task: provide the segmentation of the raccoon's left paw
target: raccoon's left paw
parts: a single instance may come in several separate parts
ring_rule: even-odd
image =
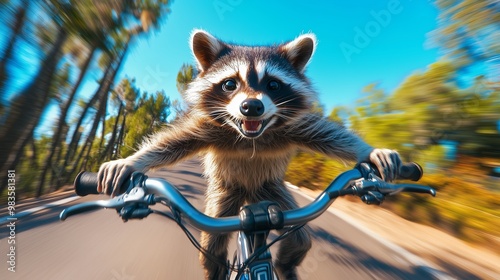
[[[388,149],[374,149],[369,156],[369,161],[375,165],[379,171],[381,175],[383,180],[388,181],[392,181],[398,176],[399,172],[402,162],[400,156],[396,151]]]

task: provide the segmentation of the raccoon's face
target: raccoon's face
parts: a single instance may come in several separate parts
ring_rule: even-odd
[[[207,117],[211,122],[221,126],[230,126],[240,133],[245,138],[255,138],[261,136],[266,130],[276,128],[298,121],[311,107],[316,95],[309,82],[303,73],[315,49],[316,40],[314,34],[305,34],[290,42],[281,45],[269,47],[253,47],[233,45],[221,41],[204,31],[196,30],[191,37],[191,47],[199,68],[199,73],[196,79],[190,84],[186,93],[186,99],[192,105],[192,109],[197,111]]]

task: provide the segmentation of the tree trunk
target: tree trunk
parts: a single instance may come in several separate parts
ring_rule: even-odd
[[[62,154],[65,149],[65,143],[64,139],[67,137],[68,131],[68,125],[65,123],[62,131],[60,137],[60,143],[56,148],[54,154],[54,155],[51,160],[51,164],[52,168],[48,171],[51,172],[50,177],[50,181],[48,181],[48,183],[51,187],[54,191],[55,190],[59,189],[57,182],[60,178],[64,168],[61,164],[61,158]]]
[[[87,103],[84,109],[81,114],[72,136],[68,149],[66,153],[64,162],[63,167],[65,168],[71,163],[72,168],[68,171],[66,168],[63,177],[64,181],[68,181],[77,168],[78,164],[80,161],[86,149],[86,140],[78,154],[76,154],[82,133],[80,130],[80,128],[87,113],[90,108],[97,102],[99,98],[100,90],[98,89],[92,98]],[[111,67],[109,66],[106,70],[104,76],[106,76]],[[60,180],[57,185],[60,186],[61,184]]]
[[[98,147],[99,151],[97,152],[100,154],[105,151],[102,150],[104,145],[105,134],[106,130],[106,120],[107,104],[107,97],[104,101],[106,103],[104,106],[104,111],[101,116],[102,125],[101,138]],[[106,95],[106,97],[110,96],[109,95],[109,91]],[[100,158],[100,155],[97,157]]]
[[[85,142],[84,147],[88,148],[84,157],[83,158],[83,162],[80,168],[80,170],[85,169],[83,170],[87,169],[87,163],[90,156],[90,153],[92,149],[92,145],[94,141],[96,133],[97,133],[97,128],[101,118],[101,109],[99,109],[96,113],[96,114],[92,128],[90,133]]]
[[[82,112],[73,132],[72,138],[68,147],[68,149],[65,157],[64,166],[67,166],[69,163],[73,158],[78,147],[78,143],[80,139],[81,135],[80,128],[90,108],[97,102],[99,95],[99,91],[96,91],[96,92],[93,96],[87,103]]]
[[[82,68],[75,84],[70,93],[68,98],[63,106],[62,105],[60,116],[56,128],[56,130],[53,136],[51,148],[45,159],[44,158],[42,169],[41,167],[42,172],[38,181],[38,189],[42,189],[45,184],[46,179],[49,171],[53,171],[52,164],[58,164],[58,162],[53,162],[53,158],[56,151],[60,146],[62,133],[65,127],[67,115],[70,108],[76,95],[77,90],[83,79],[92,59],[94,53],[96,49],[94,47],[91,51]],[[53,174],[57,172],[52,172]]]
[[[12,58],[14,47],[17,40],[20,36],[22,32],[22,28],[25,22],[27,9],[30,2],[25,0],[20,4],[15,17],[14,23],[12,27],[12,32],[11,36],[7,42],[7,45],[4,51],[4,55],[0,61],[0,100],[4,92],[3,90],[8,79],[8,74],[6,69],[8,61]]]
[[[121,127],[120,130],[120,135],[119,133],[117,144],[115,149],[115,153],[112,158],[113,160],[118,158],[120,155],[120,149],[123,144],[123,140],[125,132],[126,127],[126,122],[127,112],[125,111],[122,121]]]
[[[6,168],[6,170],[15,170],[16,167],[20,161],[20,160],[24,154],[24,149],[25,148],[19,150],[16,154],[14,159],[10,166],[11,167]],[[34,143],[34,138],[33,134],[32,132],[31,137],[25,139],[25,142],[21,144],[24,147],[30,142]],[[3,172],[5,173],[0,174],[0,182],[7,182],[7,176],[8,172]],[[0,194],[2,194],[7,184],[0,184]],[[31,167],[36,168],[37,168],[38,164],[37,165],[36,160],[34,160],[34,165]],[[35,150],[35,145],[33,144],[33,150]],[[20,193],[24,190],[19,190]]]
[[[10,111],[5,124],[0,135],[0,144],[2,151],[0,154],[0,169],[2,173],[6,173],[7,168],[11,167],[15,160],[15,155],[24,147],[23,145],[33,132],[48,101],[49,94],[55,71],[61,55],[62,46],[68,37],[67,33],[64,29],[60,29],[55,43],[51,50],[43,62],[37,75],[27,88],[25,89],[15,98],[10,107]]]
[[[61,163],[61,158],[63,154],[63,152],[68,149],[66,148],[64,144],[64,139],[66,139],[68,134],[69,128],[69,127],[66,123],[63,131],[60,140],[61,138],[61,145],[56,149],[56,153],[55,158],[53,160],[56,164],[55,168],[52,171],[50,185],[55,187],[55,190],[57,190],[61,187],[58,184],[62,177],[63,171],[64,173],[65,168]]]
[[[85,145],[82,146],[80,153],[76,154],[82,133],[80,132],[80,128],[89,110],[98,100],[101,93],[101,89],[103,85],[102,82],[91,99],[86,105],[82,112],[73,132],[71,140],[66,153],[63,165],[64,170],[60,180],[57,181],[57,187],[60,187],[63,182],[67,182],[73,174],[77,168],[79,162],[82,156],[85,149]],[[104,81],[111,71],[112,69],[113,63],[110,63],[107,67],[104,73],[102,80]],[[72,168],[69,171],[65,168],[71,163]]]
[[[29,143],[31,147],[30,164],[31,166],[36,167],[38,166],[37,158],[38,159],[37,153],[38,154],[35,140],[33,134],[30,138],[31,141]]]
[[[118,128],[118,124],[124,107],[122,102],[120,102],[120,103],[117,116],[114,123],[113,128],[112,134],[110,139],[103,154],[102,155],[99,159],[100,162],[111,159],[113,155],[113,151],[116,143]]]
[[[102,83],[103,87],[101,92],[101,96],[99,102],[99,107],[96,113],[92,127],[88,137],[87,138],[84,147],[89,147],[83,161],[82,167],[86,170],[88,160],[92,149],[92,145],[94,141],[97,131],[98,126],[106,112],[107,98],[109,94],[109,90],[111,82],[110,83],[108,79]],[[100,148],[100,146],[97,147]]]
[[[109,65],[97,91],[95,96],[99,96],[102,94],[107,96],[115,79],[118,72],[120,68],[123,63],[124,58],[128,50],[130,40],[130,36],[126,43],[121,55],[117,60],[113,61]],[[66,175],[71,176],[78,169],[85,167],[87,163],[88,157],[90,154],[91,145],[94,139],[97,126],[93,126],[90,132],[94,133],[90,133],[85,142],[76,160],[72,166],[74,167]],[[79,167],[79,163],[85,151],[88,152],[83,160],[83,164]],[[88,145],[89,150],[85,149]],[[96,118],[99,117],[96,113]],[[96,121],[96,119],[94,119],[94,124]],[[115,65],[115,67],[111,66]],[[98,118],[97,122],[98,124]]]

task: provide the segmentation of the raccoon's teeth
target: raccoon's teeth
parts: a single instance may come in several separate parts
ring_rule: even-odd
[[[244,131],[253,133],[256,132],[260,131],[260,130],[262,127],[262,121],[257,121],[243,120],[242,123],[242,127]]]

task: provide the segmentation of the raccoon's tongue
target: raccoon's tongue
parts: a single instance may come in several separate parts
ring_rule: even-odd
[[[246,131],[255,131],[253,132],[259,131],[261,127],[262,121],[257,121],[243,120],[242,123],[242,128]]]

